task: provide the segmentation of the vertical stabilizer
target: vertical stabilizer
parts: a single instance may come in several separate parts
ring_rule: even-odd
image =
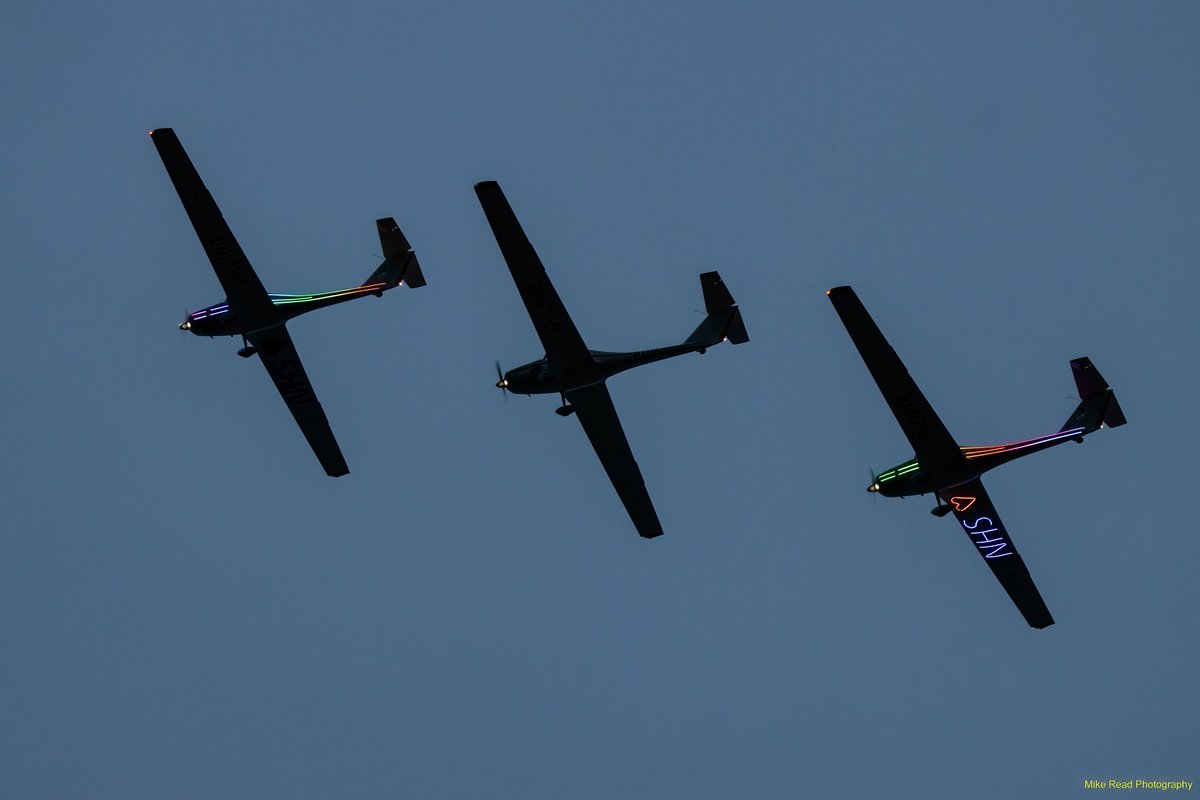
[[[382,284],[382,289],[389,289],[395,287],[402,281],[411,288],[417,288],[427,285],[415,253],[393,218],[384,218],[376,221],[385,260],[362,285]]]
[[[728,340],[733,345],[749,342],[749,338],[740,311],[718,272],[713,271],[699,275],[707,314],[705,319],[686,340],[686,344],[702,344],[706,347]]]
[[[1085,433],[1096,430],[1102,423],[1111,428],[1126,424],[1126,418],[1108,383],[1094,366],[1088,357],[1080,357],[1070,362],[1081,402],[1062,429],[1083,428]]]

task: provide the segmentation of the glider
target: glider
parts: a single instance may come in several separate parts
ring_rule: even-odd
[[[309,311],[369,295],[379,296],[403,282],[412,289],[426,285],[414,252],[392,218],[376,220],[385,260],[361,286],[314,294],[283,294],[267,293],[172,128],[159,128],[149,133],[205,251],[227,296],[224,301],[189,314],[179,328],[200,336],[241,336],[244,345],[237,354],[246,358],[258,355],[325,471],[331,478],[348,474],[349,469],[286,328],[286,321]]]
[[[497,182],[482,182],[474,188],[545,351],[545,357],[502,373],[497,362],[498,388],[521,394],[559,394],[564,404],[555,410],[561,416],[576,415],[639,534],[648,539],[664,533],[604,381],[627,369],[693,352],[704,353],[707,348],[726,341],[739,345],[749,340],[740,312],[717,271],[699,275],[707,316],[691,335],[680,344],[648,350],[620,353],[588,350]]]
[[[980,480],[982,473],[1012,460],[1070,441],[1082,443],[1083,438],[1104,426],[1117,427],[1127,422],[1111,388],[1086,356],[1070,361],[1081,402],[1059,431],[1023,441],[997,445],[960,447],[950,435],[850,286],[829,289],[828,295],[896,419],[915,451],[914,458],[874,476],[868,491],[893,498],[933,493],[938,505],[930,512],[939,517],[953,512],[966,534],[1031,627],[1041,629],[1055,623]]]

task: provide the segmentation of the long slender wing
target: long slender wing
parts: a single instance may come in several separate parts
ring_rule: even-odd
[[[942,492],[958,520],[976,548],[1031,627],[1039,629],[1053,625],[1054,621],[1020,556],[1007,533],[980,480],[977,478]]]
[[[524,232],[498,183],[490,181],[477,184],[475,189],[487,218],[538,335],[542,342],[550,365],[562,367],[591,360],[590,353],[555,290],[539,258]]]
[[[259,356],[300,428],[327,474],[333,478],[348,474],[349,470],[322,407],[315,394],[286,327],[282,325],[248,335],[249,341],[257,348]]]
[[[638,532],[643,538],[652,538],[662,535],[663,531],[607,389],[602,383],[592,386],[567,392],[566,397],[573,407],[592,445]]]
[[[924,396],[851,287],[843,286],[832,289],[827,293],[901,428],[913,447],[918,461],[924,466],[955,463],[964,460],[960,449]]]
[[[169,128],[161,128],[150,132],[153,141],[217,276],[225,291],[227,300],[235,310],[271,305],[268,295],[173,130]]]

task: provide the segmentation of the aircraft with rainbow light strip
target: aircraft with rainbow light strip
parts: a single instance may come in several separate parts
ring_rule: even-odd
[[[179,327],[199,336],[241,336],[244,344],[237,354],[248,359],[257,353],[328,476],[337,477],[350,472],[286,328],[287,321],[310,311],[365,296],[376,296],[403,283],[414,289],[427,284],[412,248],[392,218],[380,219],[376,222],[384,257],[384,261],[361,286],[314,294],[285,294],[267,293],[173,130],[167,127],[149,131],[153,141],[207,255],[226,294],[225,301],[191,313]]]
[[[969,538],[1030,625],[1040,629],[1055,623],[983,486],[980,475],[1004,463],[1068,441],[1083,442],[1083,437],[1105,426],[1117,427],[1127,422],[1111,388],[1086,356],[1070,361],[1081,402],[1058,432],[1023,441],[999,445],[960,447],[950,435],[852,289],[845,285],[826,292],[914,450],[914,458],[875,476],[867,491],[894,498],[933,493],[938,503],[931,513],[939,517],[953,512]]]

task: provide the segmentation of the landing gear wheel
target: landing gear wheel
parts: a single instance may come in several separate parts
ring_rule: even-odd
[[[563,405],[555,410],[555,413],[563,417],[567,417],[575,412],[574,407],[570,405],[566,399],[565,393],[560,393]]]
[[[252,356],[257,352],[257,348],[249,344],[245,337],[243,335],[243,347],[236,353],[243,358],[248,358]]]
[[[949,513],[953,508],[949,505],[943,504],[941,499],[940,494],[935,493],[935,498],[937,502],[937,506],[929,512],[936,517],[943,517]]]

